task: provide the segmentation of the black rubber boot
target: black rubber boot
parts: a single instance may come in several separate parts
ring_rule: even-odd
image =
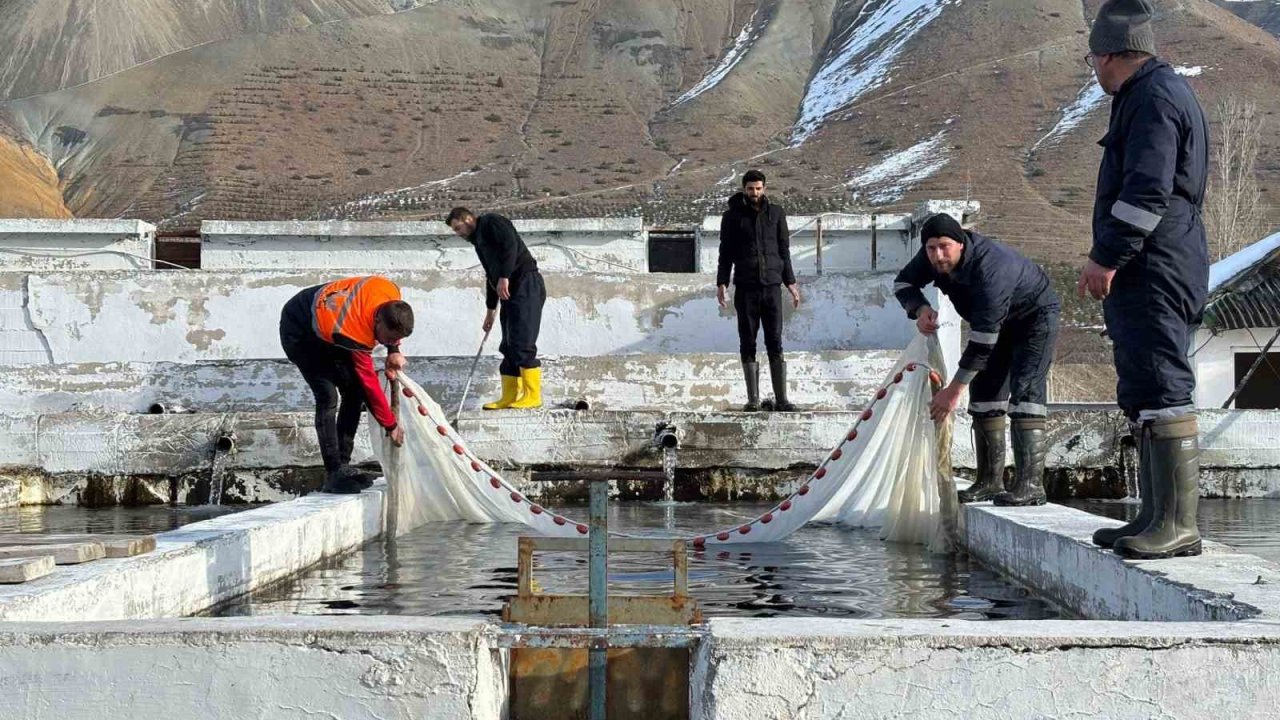
[[[774,399],[773,407],[774,411],[783,412],[794,412],[797,408],[787,399],[787,381],[786,364],[782,355],[769,355],[769,363]]]
[[[757,412],[760,410],[759,387],[759,362],[743,360],[742,364],[748,399],[746,404],[741,408],[745,412]]]
[[[1093,543],[1104,548],[1111,548],[1119,538],[1138,535],[1150,524],[1153,512],[1152,488],[1150,469],[1150,437],[1145,428],[1136,423],[1131,426],[1131,434],[1138,443],[1139,466],[1138,471],[1138,484],[1140,500],[1139,513],[1132,521],[1120,527],[1098,529],[1093,535]]]
[[[997,417],[975,418],[973,422],[973,434],[977,468],[974,483],[968,488],[958,492],[959,503],[968,503],[992,500],[996,495],[1005,491],[1004,479],[1006,452],[1005,437],[1006,417],[1002,415]]]
[[[354,447],[354,436],[350,437],[340,436],[339,441],[339,448],[341,465],[337,471],[342,474],[355,477],[361,490],[370,488],[379,475],[365,471],[350,465]]]
[[[1180,556],[1199,555],[1203,548],[1197,525],[1199,466],[1198,425],[1196,415],[1188,414],[1154,421],[1149,425],[1150,442],[1149,459],[1153,509],[1151,523],[1139,534],[1118,539],[1113,546],[1115,553],[1125,557],[1139,559],[1159,559]]]
[[[1014,454],[1015,475],[1012,487],[1007,491],[996,496],[992,503],[997,506],[1035,506],[1044,505],[1047,501],[1043,480],[1045,460],[1045,430],[1046,422],[1044,418],[1013,418],[1011,436]]]
[[[349,465],[344,465],[334,470],[326,471],[326,480],[320,492],[331,494],[356,494],[369,487],[363,484],[360,471]]]

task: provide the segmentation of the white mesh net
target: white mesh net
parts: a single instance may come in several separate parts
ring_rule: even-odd
[[[774,542],[783,539],[810,521],[838,523],[855,527],[878,528],[884,540],[930,545],[934,550],[945,551],[954,532],[955,494],[949,463],[950,424],[939,427],[929,418],[932,368],[942,367],[937,341],[922,337],[913,341],[862,414],[818,467],[788,498],[754,520],[691,538],[695,548],[726,544]],[[400,533],[432,521],[519,522],[546,536],[585,536],[587,527],[532,502],[472,453],[448,421],[444,411],[421,387],[402,374],[405,400],[399,414],[407,436],[399,455],[401,475]],[[385,435],[372,423],[374,451],[385,466],[390,460]],[[940,453],[939,438],[947,442]]]

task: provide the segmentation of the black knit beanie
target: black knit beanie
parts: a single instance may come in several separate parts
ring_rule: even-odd
[[[940,213],[932,216],[925,222],[921,230],[920,241],[923,246],[930,238],[939,237],[948,237],[961,244],[967,243],[968,237],[958,221],[950,215],[944,213]]]
[[[1155,9],[1149,0],[1107,0],[1100,9],[1092,25],[1089,40],[1089,51],[1095,55],[1102,55],[1133,51],[1156,55],[1155,39],[1151,24]]]

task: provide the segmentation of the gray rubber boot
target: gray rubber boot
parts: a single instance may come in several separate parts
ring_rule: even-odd
[[[1133,520],[1120,527],[1099,529],[1093,535],[1093,544],[1110,549],[1119,538],[1136,535],[1143,531],[1150,523],[1153,511],[1152,489],[1150,469],[1150,435],[1141,425],[1134,423],[1130,432],[1140,445],[1138,451],[1139,457],[1138,480],[1140,503],[1139,513]]]
[[[1006,453],[1005,432],[1007,424],[1006,417],[1002,415],[997,417],[977,418],[973,419],[973,434],[977,468],[975,480],[970,487],[958,492],[958,500],[962,503],[980,502],[990,500],[1005,490],[1004,479]]]
[[[1139,534],[1121,538],[1113,546],[1115,553],[1125,557],[1139,559],[1157,559],[1201,554],[1202,544],[1197,525],[1199,465],[1198,426],[1196,415],[1188,414],[1177,417],[1157,420],[1150,424],[1150,480],[1152,487],[1153,514],[1150,524]]]
[[[769,360],[771,379],[774,396],[773,410],[779,412],[794,412],[797,408],[787,399],[787,380],[786,363],[782,355],[770,355]]]
[[[742,363],[748,399],[746,404],[741,408],[745,412],[757,412],[760,410],[759,387],[759,366],[758,362],[744,360]]]
[[[1014,453],[1015,476],[1013,486],[1007,491],[996,496],[993,500],[993,504],[999,506],[1033,506],[1044,505],[1047,500],[1043,482],[1045,459],[1045,418],[1013,418],[1011,436]]]

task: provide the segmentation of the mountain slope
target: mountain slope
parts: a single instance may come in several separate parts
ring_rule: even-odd
[[[928,196],[982,200],[985,228],[1045,260],[1076,261],[1088,245],[1088,218],[1107,104],[1082,60],[1095,0],[613,0],[444,0],[429,4],[379,0],[272,4],[277,13],[261,16],[267,4],[241,0],[202,0],[199,12],[220,17],[226,37],[72,87],[0,104],[12,138],[38,151],[55,170],[66,206],[80,216],[137,216],[173,227],[195,227],[201,218],[432,217],[457,202],[529,216],[643,213],[654,220],[686,222],[719,208],[745,168],[759,165],[769,174],[771,191],[795,212],[862,208],[903,209]],[[1252,96],[1273,121],[1280,106],[1280,41],[1207,0],[1163,1],[1156,29],[1161,52],[1190,75],[1207,108],[1227,93]],[[67,58],[93,45],[67,45],[63,31],[28,23],[21,47],[52,47]],[[1280,134],[1274,125],[1264,139],[1260,173],[1264,188],[1280,188]],[[67,84],[27,65],[15,76],[12,58],[6,71],[21,85]],[[167,30],[131,57],[152,55]],[[1280,201],[1267,207],[1280,225]],[[197,26],[183,18],[162,27]],[[139,7],[175,7],[153,0]]]

